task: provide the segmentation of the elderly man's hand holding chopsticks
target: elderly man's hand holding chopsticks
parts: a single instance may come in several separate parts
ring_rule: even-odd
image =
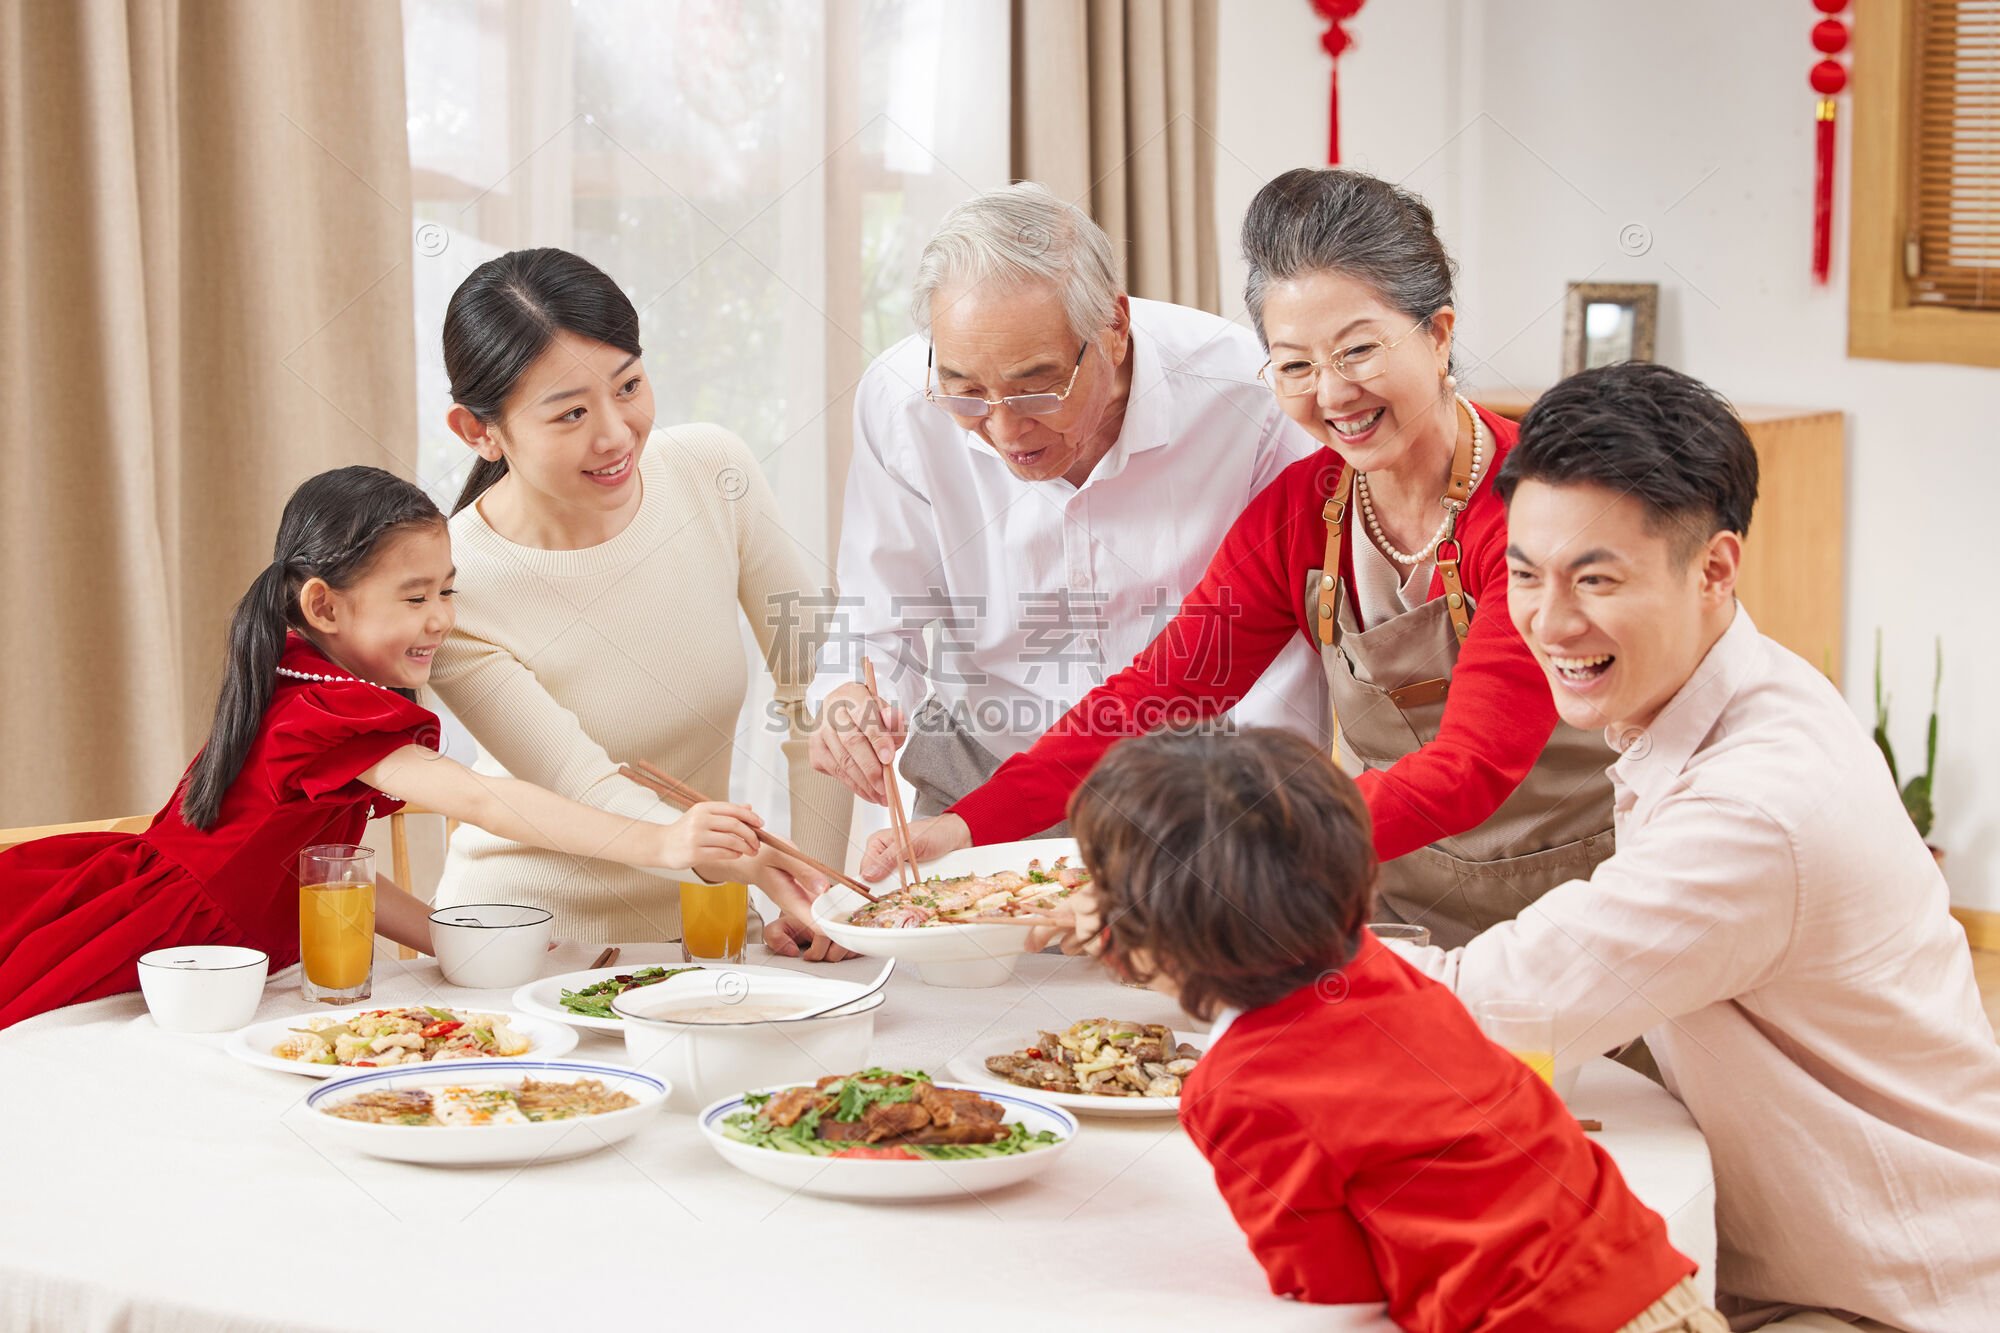
[[[888,803],[887,778],[896,753],[907,737],[906,723],[900,709],[877,703],[865,683],[853,682],[831,691],[821,709],[809,738],[809,758],[814,771],[836,778],[858,795],[879,805]]]

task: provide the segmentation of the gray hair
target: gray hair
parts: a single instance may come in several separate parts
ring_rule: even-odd
[[[1359,171],[1328,168],[1297,168],[1268,182],[1251,201],[1242,226],[1241,243],[1246,265],[1245,305],[1267,350],[1262,314],[1270,285],[1314,272],[1335,271],[1370,285],[1383,301],[1414,320],[1424,320],[1454,302],[1455,266],[1438,235],[1431,209],[1419,195]]]
[[[1021,182],[980,194],[949,212],[921,255],[914,280],[911,313],[918,330],[930,333],[932,297],[948,286],[991,281],[1012,284],[1046,282],[1057,288],[1070,329],[1080,340],[1092,337],[1112,321],[1121,289],[1110,238],[1080,208],[1062,200],[1038,183]]]

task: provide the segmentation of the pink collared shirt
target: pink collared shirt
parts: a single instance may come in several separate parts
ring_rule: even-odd
[[[2000,1049],[1976,990],[1964,931],[1950,915],[1944,878],[1905,814],[1881,756],[1833,686],[1800,658],[1760,634],[1740,607],[1731,625],[1655,721],[1612,765],[1618,852],[1587,881],[1570,881],[1458,951],[1408,950],[1403,955],[1472,1004],[1489,997],[1540,997],[1557,1008],[1558,1065],[1571,1065],[1644,1034],[1672,1090],[1700,1123],[1714,1159],[1719,1247],[1717,1279],[1726,1309],[1779,1302],[1848,1311],[1911,1329],[1989,1333],[2000,1328]]]

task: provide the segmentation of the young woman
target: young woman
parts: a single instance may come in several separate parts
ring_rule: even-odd
[[[137,959],[151,949],[212,942],[261,948],[279,969],[299,958],[298,856],[307,845],[357,842],[366,823],[411,800],[502,836],[541,844],[563,854],[658,866],[697,866],[712,879],[741,874],[757,854],[756,816],[744,806],[698,805],[670,825],[636,821],[584,807],[521,782],[477,774],[437,754],[438,718],[413,701],[452,622],[453,564],[444,517],[420,489],[376,468],[350,467],[312,477],[291,497],[281,521],[274,558],[237,604],[229,632],[228,661],[209,739],[169,801],[144,833],[66,835],[23,844],[0,854],[0,1028],[53,1008],[137,988]],[[378,875],[377,928],[392,940],[429,951],[428,908]]]
[[[480,743],[477,772],[520,776],[590,806],[631,817],[668,820],[678,813],[618,770],[644,759],[710,795],[729,791],[734,733],[748,684],[738,624],[746,614],[777,687],[773,721],[787,727],[792,835],[805,851],[835,865],[843,861],[849,797],[837,783],[811,772],[802,722],[813,657],[805,617],[823,592],[782,522],[756,456],[732,433],[706,424],[654,430],[653,392],[641,359],[637,310],[608,275],[572,253],[541,248],[509,253],[478,267],[457,290],[447,310],[442,345],[454,403],[449,425],[479,457],[450,522],[460,569],[459,625],[439,651],[432,688]],[[589,941],[668,940],[679,936],[678,872],[659,876],[608,861],[558,855],[476,828],[454,835],[437,899],[448,904],[504,899],[552,909],[560,935]],[[797,919],[769,927],[765,941],[777,951],[816,960],[845,955],[804,927],[808,895],[824,883],[790,858],[764,851],[746,877]]]
[[[1243,226],[1248,308],[1272,358],[1263,373],[1285,411],[1328,450],[1289,467],[1243,511],[1179,615],[1129,667],[1092,692],[1039,741],[934,821],[913,826],[920,855],[1025,837],[1060,820],[1068,796],[1113,742],[1169,724],[1211,719],[1235,703],[1286,645],[1302,637],[1322,654],[1345,767],[1354,772],[1373,818],[1384,914],[1428,925],[1439,944],[1459,943],[1518,912],[1558,882],[1583,877],[1613,849],[1611,799],[1603,738],[1560,724],[1540,669],[1506,615],[1506,513],[1489,480],[1515,439],[1515,425],[1458,396],[1453,369],[1453,267],[1424,202],[1398,187],[1355,171],[1298,169],[1272,180],[1252,202]],[[863,875],[879,874],[891,865],[886,834],[871,840]]]

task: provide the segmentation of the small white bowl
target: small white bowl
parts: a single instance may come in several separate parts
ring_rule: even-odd
[[[438,909],[429,916],[432,947],[446,981],[470,989],[499,989],[519,986],[537,977],[552,934],[553,913],[538,907],[504,904],[469,904]]]
[[[269,956],[262,951],[240,946],[198,945],[149,951],[137,961],[141,992],[157,1026],[168,1031],[190,1033],[229,1031],[250,1023],[260,1002],[268,974]]]
[[[876,1202],[963,1197],[1016,1184],[1051,1169],[1081,1129],[1075,1117],[1061,1108],[1015,1093],[953,1083],[938,1083],[939,1087],[960,1088],[977,1093],[1006,1107],[1005,1122],[1021,1122],[1030,1134],[1049,1129],[1058,1137],[1054,1144],[1014,1155],[956,1161],[869,1160],[813,1156],[753,1146],[730,1138],[723,1128],[724,1119],[746,1108],[744,1093],[717,1100],[699,1113],[703,1135],[718,1154],[745,1173],[792,1191],[829,1197]],[[785,1089],[772,1086],[761,1091],[772,1094]]]
[[[839,1013],[819,1018],[773,1018],[724,1023],[675,1020],[672,1013],[702,1006],[741,1006],[746,1009],[781,1008],[798,1013],[865,992],[866,985],[828,979],[704,971],[688,973],[616,996],[611,1007],[621,1018],[628,1057],[634,1066],[671,1083],[670,1108],[691,1113],[712,1101],[747,1088],[805,1081],[866,1067],[873,1038],[876,1012],[887,997],[882,991]]]

